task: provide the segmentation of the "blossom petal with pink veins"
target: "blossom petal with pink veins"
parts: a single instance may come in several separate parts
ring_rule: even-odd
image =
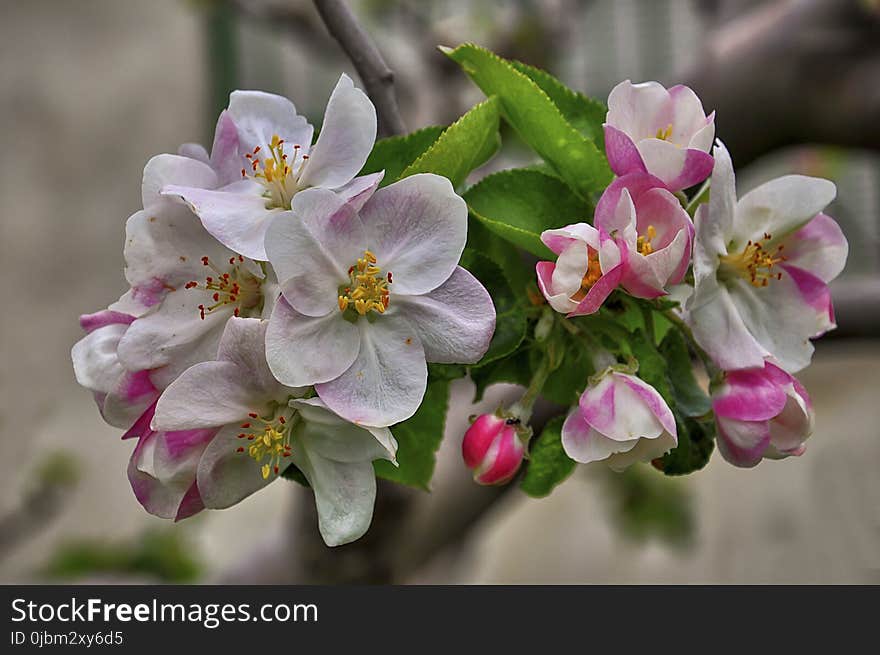
[[[565,420],[562,430],[562,442],[563,448],[569,457],[579,463],[588,463],[605,460],[614,454],[635,447],[637,440],[621,441],[610,439],[593,428],[585,421],[581,412],[576,408]]]
[[[809,305],[815,311],[815,326],[816,330],[811,336],[816,337],[836,327],[835,318],[830,290],[824,281],[811,273],[797,267],[783,264],[780,267],[793,281],[803,302]]]
[[[191,490],[196,478],[196,468],[206,444],[215,434],[215,430],[193,430],[175,433],[150,432],[139,440],[130,460],[128,470],[129,480],[136,497],[148,512],[162,518],[175,519],[182,514],[181,507]]]
[[[309,153],[309,159],[304,168],[301,180],[302,186],[318,186],[328,188],[337,188],[350,182],[362,168],[375,142],[377,125],[376,111],[366,94],[355,86],[347,75],[342,74],[329,99],[319,137]]]
[[[207,164],[192,158],[178,155],[166,154],[160,154],[150,159],[144,168],[142,186],[142,205],[146,211],[158,211],[158,206],[174,204],[175,200],[163,197],[161,192],[165,186],[172,184],[202,188],[211,188],[219,184],[216,172]]]
[[[119,343],[118,355],[123,366],[130,370],[153,369],[172,364],[179,372],[198,362],[213,359],[226,322],[232,314],[231,308],[227,311],[223,309],[205,314],[204,320],[200,320],[199,305],[211,301],[209,293],[196,289],[179,289],[168,294],[160,307],[131,324]]]
[[[214,190],[174,185],[164,186],[163,195],[180,197],[198,217],[206,230],[221,243],[233,251],[252,259],[263,261],[267,259],[264,242],[266,237],[266,232],[272,219],[278,214],[278,210],[267,209],[262,185],[250,180],[240,180],[222,188]]]
[[[494,333],[496,312],[490,295],[478,280],[464,268],[458,266],[448,280],[427,294],[415,296],[392,295],[388,315],[400,314],[414,327],[424,348],[427,362],[473,364],[485,354]]]
[[[316,188],[297,193],[291,211],[279,214],[270,226],[266,241],[266,249],[286,299],[298,312],[314,317],[323,316],[334,310],[338,311],[338,288],[349,281],[349,270],[369,247],[361,221],[354,209],[332,191]]]
[[[717,445],[724,459],[736,466],[747,468],[753,467],[760,462],[767,447],[770,442],[770,429],[767,421],[759,421],[751,422],[734,420],[716,416],[718,431]]]
[[[206,164],[210,165],[210,156],[209,154],[203,145],[196,143],[185,143],[178,147],[177,154],[180,156],[190,158]]]
[[[769,420],[781,412],[786,402],[786,393],[775,377],[766,375],[764,368],[753,368],[727,372],[721,389],[713,394],[713,409],[716,415],[742,421],[758,421]]]
[[[79,323],[81,328],[88,333],[95,331],[95,330],[109,325],[120,324],[127,325],[134,321],[135,317],[131,315],[107,309],[90,314],[84,314],[79,317]]]
[[[556,268],[556,264],[548,261],[542,261],[536,263],[536,273],[538,286],[548,303],[555,311],[567,314],[577,308],[578,303],[570,299],[571,294],[564,291],[558,292],[554,290],[552,278]]]
[[[156,371],[144,371],[130,372],[126,371],[118,380],[114,388],[105,395],[100,406],[101,415],[108,424],[125,429],[130,429],[156,400],[160,393],[153,379]]]
[[[573,240],[581,241],[585,243],[596,250],[600,249],[600,235],[598,229],[587,223],[575,223],[562,228],[543,231],[541,235],[542,242],[556,254],[560,255],[564,250],[570,246]]]
[[[214,138],[210,158],[210,164],[217,174],[218,180],[217,186],[224,186],[241,179],[241,169],[243,161],[240,152],[238,129],[228,110],[223,110],[220,115],[216,124]],[[182,182],[175,182],[179,184],[185,184]]]
[[[269,321],[266,337],[266,355],[269,368],[278,380],[291,387],[306,386],[321,382],[327,382],[340,376],[356,361],[361,344],[361,338],[356,324],[346,320],[338,309],[321,317],[310,317],[299,313],[282,297],[277,303]]]
[[[365,175],[357,177],[347,184],[334,190],[337,195],[348,203],[355,211],[359,211],[363,206],[372,196],[378,188],[384,176],[384,170],[379,172]]]
[[[467,206],[463,199],[457,195],[448,179],[434,174],[415,174],[378,190],[361,210],[360,214],[367,236],[367,246],[376,256],[382,271],[392,271],[394,278],[394,292],[408,295],[423,294],[436,288],[448,279],[455,269],[465,246],[467,234]]]
[[[364,320],[357,321],[360,334],[360,348],[356,359],[349,369],[336,379],[316,385],[317,393],[330,409],[344,418],[355,423],[375,427],[388,426],[411,417],[422,401],[427,383],[427,369],[424,350],[416,331],[402,316],[392,317],[380,317],[374,324]]]
[[[836,278],[843,270],[848,254],[848,243],[836,221],[824,213],[819,213],[816,217],[784,240],[786,265],[794,266],[809,272],[827,283]]]
[[[664,431],[664,426],[652,410],[651,406],[644,401],[639,391],[625,382],[622,374],[612,373],[607,375],[596,385],[587,388],[580,398],[579,406],[586,422],[605,436],[616,441],[629,441],[641,438],[655,438]]]
[[[736,279],[730,282],[731,289],[730,298],[750,334],[784,370],[794,373],[806,367],[810,362],[814,348],[810,340],[822,331],[828,321],[828,317],[805,300],[793,276],[784,274],[781,279],[771,281],[769,286],[758,288],[743,279]]]
[[[672,105],[672,116],[671,121],[673,128],[670,138],[671,142],[687,145],[695,134],[708,127],[713,128],[712,134],[707,139],[705,135],[701,136],[698,147],[706,151],[711,147],[714,132],[714,112],[707,118],[701,101],[692,89],[683,85],[676,85],[669,88],[668,92]]]
[[[261,470],[245,452],[236,452],[242,443],[238,436],[241,430],[236,423],[222,428],[206,447],[198,463],[196,480],[205,507],[213,509],[223,509],[234,505],[253,493],[261,489],[274,480],[278,476],[271,475],[264,479]]]
[[[740,315],[728,289],[720,285],[712,276],[699,285],[689,300],[685,317],[693,332],[696,341],[722,369],[731,370],[743,368],[762,367],[769,352],[751,333]]]
[[[297,115],[295,105],[286,98],[278,95],[257,91],[235,91],[230,94],[228,113],[237,127],[241,151],[250,151],[257,146],[264,147],[271,142],[273,136],[277,135],[289,145],[300,145],[307,150],[311,144],[313,128],[303,116]]]
[[[233,423],[245,419],[249,413],[263,406],[267,400],[259,391],[251,387],[250,380],[246,377],[248,372],[231,361],[208,361],[194,365],[182,373],[163,393],[159,400],[151,427],[155,430],[176,430],[215,427]]]
[[[620,177],[634,171],[646,172],[646,168],[639,151],[632,139],[624,132],[610,125],[603,124],[605,149],[609,164],[613,172]]]
[[[661,85],[654,81],[634,84],[629,80],[625,80],[614,87],[608,97],[608,112],[606,122],[627,134],[635,141],[654,136],[658,130],[666,127],[673,120],[669,92]]]
[[[324,458],[343,463],[371,462],[380,458],[395,462],[397,443],[388,428],[365,428],[346,421],[328,409],[319,398],[295,399],[288,404],[300,413],[303,420],[294,439],[303,439],[308,451]]]
[[[715,162],[711,180],[711,192],[709,203],[700,206],[695,216],[694,272],[697,284],[707,277],[714,277],[719,264],[719,256],[726,254],[737,200],[733,165],[729,154],[723,143],[719,140],[713,151]]]
[[[371,461],[344,463],[325,458],[310,450],[297,440],[293,442],[293,455],[297,466],[307,479],[314,492],[318,516],[318,527],[324,541],[328,546],[337,546],[355,541],[366,533],[371,523],[376,492],[375,473]]]
[[[618,379],[618,384],[622,384],[637,396],[658,420],[665,431],[669,433],[675,438],[677,434],[677,430],[674,415],[659,392],[650,385],[639,378],[631,375],[613,373]]]
[[[770,233],[775,240],[784,238],[792,232],[801,228],[820,213],[836,197],[836,187],[833,182],[825,179],[798,175],[787,175],[767,182],[744,195],[737,204],[730,237],[734,243],[734,250],[740,250],[749,240],[760,241],[765,233]]]
[[[713,159],[711,155],[700,150],[684,148],[668,141],[654,138],[647,138],[638,142],[636,146],[645,164],[646,170],[663,181],[666,187],[671,191],[677,191],[687,188],[705,180],[711,174],[713,167]]]

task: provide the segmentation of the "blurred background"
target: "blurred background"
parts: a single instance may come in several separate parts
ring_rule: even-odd
[[[80,336],[77,315],[104,307],[126,289],[122,272],[123,221],[140,206],[140,175],[147,158],[189,141],[207,142],[231,88],[254,88],[286,94],[315,124],[340,71],[356,74],[308,0],[0,0],[0,121],[4,126],[0,156],[0,272],[4,297],[0,373],[0,582],[100,581],[235,582],[384,581],[438,583],[880,583],[880,110],[880,3],[872,0],[366,0],[350,2],[396,74],[398,100],[408,129],[452,122],[482,95],[434,46],[472,41],[553,72],[572,87],[603,100],[615,83],[625,78],[691,84],[716,116],[717,133],[727,142],[737,166],[740,192],[788,171],[829,177],[839,186],[832,210],[850,241],[850,258],[845,274],[832,285],[840,330],[819,343],[813,365],[800,376],[813,397],[818,421],[805,456],[739,471],[716,455],[705,470],[684,479],[668,479],[646,466],[620,476],[583,466],[549,498],[533,501],[515,489],[501,493],[472,484],[457,454],[468,415],[495,404],[512,390],[496,386],[475,409],[469,381],[458,381],[432,494],[381,487],[373,530],[360,543],[331,551],[317,543],[309,491],[283,480],[224,512],[207,512],[175,525],[144,513],[129,489],[125,469],[132,446],[101,421],[89,394],[75,384],[68,350]],[[506,147],[489,166],[504,169],[530,156],[505,134]]]

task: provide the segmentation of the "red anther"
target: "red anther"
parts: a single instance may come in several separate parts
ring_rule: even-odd
[[[243,453],[244,451],[244,447],[239,447],[235,450],[238,452]]]
[[[243,256],[239,255],[238,258],[240,262],[243,262],[244,260]]]
[[[214,293],[212,297],[215,302],[219,301],[219,293]]]
[[[290,452],[286,452],[282,454],[282,457],[286,458],[291,456],[291,454]]]
[[[204,266],[208,266],[209,264],[209,257],[207,256],[203,256],[201,259],[201,261]]]
[[[201,320],[205,320],[205,308],[203,304],[198,306],[198,308],[200,312],[200,316]]]
[[[261,150],[261,146],[257,145],[253,150],[254,155],[255,154],[259,152]]]
[[[278,419],[281,424],[285,424],[286,422],[285,418],[282,416],[281,415]]]
[[[382,299],[382,302],[386,310],[389,304],[389,296],[385,295]]]
[[[240,433],[236,436],[239,438],[245,438],[247,435],[244,433]]]
[[[254,440],[254,435],[250,435],[246,438],[249,440]]]
[[[237,307],[236,306],[233,313],[235,317],[239,317],[240,313],[240,309]]]
[[[255,419],[258,418],[258,414],[253,412],[249,413],[248,412],[248,416]]]
[[[301,145],[297,144],[293,144],[295,145],[293,146],[295,150],[301,148]]]
[[[222,276],[224,280],[228,280],[230,278],[230,274],[228,273],[224,273]]]
[[[213,282],[213,277],[209,276],[207,278],[206,276],[206,281],[209,285],[210,284]]]
[[[277,475],[279,472],[279,468],[276,464],[276,466],[274,466],[274,473]]]
[[[281,158],[283,160],[287,160],[288,156],[287,154],[283,154]]]
[[[241,174],[243,178],[245,178],[247,177],[245,168],[242,168],[241,170]]]
[[[387,274],[387,279],[388,283],[392,283],[393,282],[392,277],[392,273],[390,270]]]
[[[309,159],[309,155],[304,155],[303,154],[302,159],[305,160]]]
[[[354,266],[350,266],[350,268],[348,269],[348,273],[350,276],[354,269]]]
[[[251,426],[252,425],[248,422],[242,423],[240,427],[244,429],[249,429]]]
[[[256,160],[254,160],[252,164],[252,170],[256,171],[258,167],[258,161]]]
[[[190,281],[192,282],[188,282],[185,286],[185,289],[190,289],[195,287],[198,286],[197,282],[193,281]]]
[[[285,140],[280,138],[277,144],[279,146],[285,143]]]
[[[236,258],[232,257],[229,259],[229,263],[232,265],[236,264],[235,263],[235,259]]]

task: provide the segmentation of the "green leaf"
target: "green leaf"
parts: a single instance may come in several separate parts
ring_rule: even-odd
[[[561,431],[565,416],[559,416],[548,422],[538,438],[531,443],[527,470],[520,486],[524,492],[533,497],[544,497],[550,494],[554,488],[568,477],[574,470],[576,463],[566,455],[563,449],[561,439]]]
[[[667,364],[667,373],[671,384],[676,407],[684,416],[689,417],[703,416],[711,410],[711,399],[695,379],[692,361],[686,343],[680,331],[676,329],[670,329],[660,346]]]
[[[469,212],[468,235],[466,249],[481,253],[488,257],[502,269],[509,283],[515,294],[525,296],[527,287],[534,282],[534,271],[524,261],[523,257],[528,255],[517,251],[511,247],[510,243],[490,231],[474,216],[473,212]]]
[[[435,454],[442,440],[449,397],[449,379],[429,380],[426,392],[421,405],[413,417],[392,427],[392,432],[398,443],[397,458],[399,467],[383,460],[374,462],[374,467],[379,477],[425,490],[429,489],[435,466]]]
[[[695,419],[682,417],[678,412],[674,412],[678,431],[678,446],[662,457],[652,461],[653,465],[667,475],[685,475],[703,468],[708,462],[714,448],[715,426],[714,420],[700,421]]]
[[[380,186],[385,186],[398,180],[405,169],[417,159],[436,142],[446,128],[439,126],[430,126],[404,136],[395,136],[378,140],[359,175],[363,175],[384,170],[385,174]]]
[[[430,147],[402,172],[400,178],[419,173],[433,173],[447,177],[457,189],[464,181],[470,172],[483,164],[496,152],[500,145],[499,126],[499,104],[497,99],[491,98],[475,106],[457,121],[448,127]]]
[[[674,400],[669,380],[667,374],[667,363],[664,357],[643,332],[635,332],[631,338],[631,346],[633,354],[639,362],[638,376],[657,390],[667,403],[674,407]]]
[[[568,122],[582,134],[594,142],[600,149],[604,149],[604,132],[602,127],[607,113],[607,106],[602,102],[586,96],[569,88],[556,78],[547,72],[519,61],[509,60],[510,65],[520,72],[529,77],[554,103]]]
[[[487,352],[475,367],[481,366],[506,356],[515,351],[526,336],[527,322],[523,309],[524,296],[516,297],[501,268],[490,259],[481,253],[465,249],[460,264],[479,279],[492,297],[496,312],[496,328]]]
[[[555,256],[539,238],[543,230],[561,227],[570,223],[589,220],[590,206],[572,193],[566,185],[557,178],[532,169],[513,169],[499,172],[488,176],[469,189],[464,195],[474,217],[489,230],[511,243],[541,258],[551,259]]]
[[[605,188],[613,178],[606,158],[593,141],[584,136],[567,121],[558,107],[535,82],[508,62],[487,50],[472,44],[464,44],[452,50],[444,49],[445,54],[458,63],[487,96],[498,96],[504,118],[524,141],[555,169],[562,179],[583,198],[588,199]]]
[[[565,406],[573,405],[586,387],[589,377],[595,373],[590,347],[583,340],[576,337],[563,330],[556,330],[551,338],[555,340],[552,347],[561,349],[563,354],[560,365],[550,373],[541,391],[541,395],[549,401]]]

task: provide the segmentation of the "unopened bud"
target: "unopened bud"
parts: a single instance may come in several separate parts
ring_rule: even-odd
[[[525,444],[519,433],[523,432],[519,419],[500,416],[496,414],[483,414],[476,419],[465,433],[462,444],[462,453],[466,466],[473,470],[474,480],[480,484],[489,485],[504,484],[512,479],[521,465],[525,452]]]

